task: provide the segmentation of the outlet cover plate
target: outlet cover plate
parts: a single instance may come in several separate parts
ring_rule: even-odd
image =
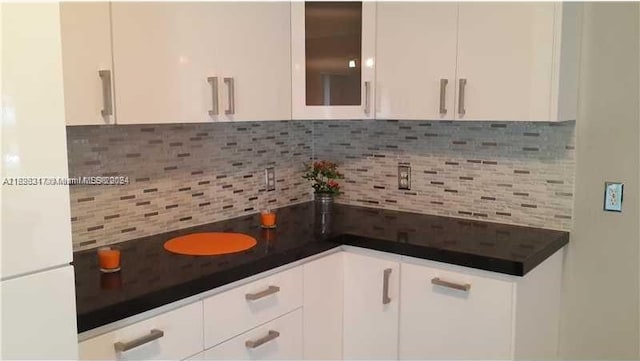
[[[409,163],[398,163],[398,190],[411,190],[411,168]]]
[[[276,189],[276,185],[275,170],[273,167],[270,167],[265,169],[265,182],[266,190],[269,191],[273,191]]]
[[[618,182],[605,182],[604,207],[604,211],[618,212],[622,212],[623,190],[625,184]]]

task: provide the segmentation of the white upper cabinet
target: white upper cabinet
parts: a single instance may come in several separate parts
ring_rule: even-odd
[[[372,119],[375,115],[375,25],[376,3],[370,2],[292,2],[291,7],[291,24],[292,118],[297,119]]]
[[[455,112],[454,108],[456,63],[457,21],[458,4],[454,3],[434,2],[380,2],[377,7],[377,30],[376,117],[382,119],[416,119],[453,120]]]
[[[464,2],[459,4],[457,72],[457,101],[456,118],[460,120],[481,120],[558,121],[575,119],[577,92],[578,16],[579,5],[543,2],[504,3],[486,3]]]
[[[217,27],[215,4],[204,3],[138,2],[113,2],[112,8],[113,46],[115,74],[115,81],[117,85],[116,97],[118,124],[155,123],[205,122],[212,120],[207,111],[212,109],[213,103],[212,88],[207,81],[207,77],[219,75],[220,69],[216,61],[215,53],[219,50],[215,45],[216,36],[221,36]],[[219,119],[216,114],[213,119]]]
[[[376,117],[383,119],[532,121],[556,121],[576,119],[580,4],[543,3],[497,3],[475,2],[447,3],[417,3],[379,3],[377,10],[377,34]]]
[[[65,111],[67,125],[89,125],[114,124],[113,107],[113,81],[111,43],[110,2],[61,2],[60,7],[60,18],[64,84]]]
[[[284,120],[291,119],[290,24],[290,2],[220,2],[215,5],[224,16],[217,20],[218,26],[222,26],[221,36],[217,43],[220,65],[221,106],[220,115],[227,120]],[[235,90],[235,94],[230,99],[230,89]]]
[[[510,3],[464,2],[456,3],[394,2],[114,2],[61,3],[61,19],[67,125],[102,124],[128,124],[301,119],[400,119],[522,121],[561,121],[576,119],[580,16],[581,4],[541,2]]]
[[[289,27],[289,3],[154,3],[113,2],[112,9],[113,44],[118,124],[204,122],[220,120],[261,120],[290,118]]]

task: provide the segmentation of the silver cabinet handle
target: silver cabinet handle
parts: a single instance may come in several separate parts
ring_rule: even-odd
[[[245,342],[245,346],[251,349],[256,348],[262,345],[275,339],[281,335],[278,331],[270,330],[269,330],[267,335],[263,337],[256,340],[248,340]]]
[[[462,284],[446,281],[436,277],[431,280],[431,283],[435,285],[454,289],[466,292],[470,290],[471,286],[470,284]]]
[[[246,300],[250,301],[257,300],[264,297],[274,294],[280,291],[280,288],[277,286],[269,286],[267,289],[256,293],[249,293],[245,295]]]
[[[225,114],[230,115],[235,114],[235,104],[234,91],[234,79],[231,77],[225,77],[224,79],[224,83],[227,84],[228,88],[228,109],[225,110]]]
[[[392,270],[391,268],[388,268],[384,270],[383,275],[383,282],[382,303],[384,304],[388,304],[392,301],[389,295],[389,281]]]
[[[212,97],[212,109],[208,111],[209,116],[214,116],[219,114],[218,97],[218,77],[208,77],[207,80],[211,85]]]
[[[440,79],[440,96],[439,113],[443,115],[447,113],[446,104],[446,88],[448,83],[448,79]]]
[[[111,90],[111,70],[99,70],[98,74],[101,79],[102,83],[103,103],[103,108],[101,111],[101,115],[104,117],[113,115],[112,91]]]
[[[114,347],[115,351],[120,352],[124,352],[132,349],[160,338],[164,336],[164,331],[157,329],[152,329],[149,334],[133,340],[126,342],[115,342]]]
[[[364,84],[365,91],[364,108],[364,112],[366,115],[370,115],[370,95],[371,89],[370,91],[371,86],[371,82],[369,81],[365,81]]]
[[[466,112],[465,107],[465,88],[467,81],[467,79],[463,78],[459,79],[459,94],[458,109],[458,113],[461,115],[465,115]]]

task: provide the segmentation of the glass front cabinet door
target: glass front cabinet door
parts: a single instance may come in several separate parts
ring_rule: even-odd
[[[372,2],[293,2],[291,6],[292,16],[292,107],[294,119],[373,119],[375,114],[375,30],[376,4]]]

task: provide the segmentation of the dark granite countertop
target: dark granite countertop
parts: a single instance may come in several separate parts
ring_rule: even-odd
[[[121,272],[103,275],[98,268],[96,250],[78,252],[74,254],[78,325],[78,331],[82,332],[150,310],[334,248],[344,244],[519,276],[525,274],[568,243],[569,233],[559,231],[384,210],[335,204],[329,215],[316,211],[313,202],[278,209],[278,229],[264,230],[259,227],[259,215],[252,215],[133,240],[118,244],[122,251]],[[163,245],[166,240],[180,235],[209,231],[221,231],[246,233],[256,238],[259,243],[251,249],[234,254],[206,257],[175,255],[164,250]]]

